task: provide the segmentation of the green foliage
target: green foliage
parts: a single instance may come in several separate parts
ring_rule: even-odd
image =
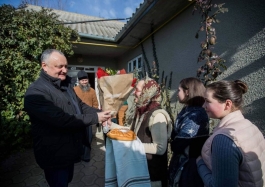
[[[160,85],[161,89],[161,97],[162,95],[161,107],[167,111],[173,123],[174,123],[176,117],[174,115],[176,112],[176,103],[175,101],[175,105],[173,108],[171,105],[170,92],[172,84],[172,73],[171,71],[169,81],[167,86],[167,75],[164,80],[164,71],[163,71]]]
[[[106,73],[108,73],[110,75],[116,75],[118,71],[119,70],[115,70],[110,68],[106,68]]]
[[[39,60],[42,52],[48,48],[53,48],[58,49],[68,55],[72,55],[73,53],[71,39],[80,40],[77,32],[58,23],[58,16],[53,13],[48,9],[43,9],[39,12],[26,10],[22,7],[18,9],[8,5],[2,5],[0,8],[0,21],[1,25],[0,38],[0,95],[1,99],[0,108],[1,115],[0,134],[0,149],[1,155],[0,160],[11,153],[22,150],[31,144],[30,126],[29,117],[23,110],[23,104],[24,94],[29,85],[37,78],[40,70]]]

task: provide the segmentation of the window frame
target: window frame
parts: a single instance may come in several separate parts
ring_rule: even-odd
[[[127,71],[128,73],[132,73],[134,71],[134,67],[136,67],[136,70],[137,68],[140,73],[142,70],[143,65],[143,61],[142,54],[141,54],[129,61],[128,60],[127,67]],[[139,61],[140,63],[140,69],[139,66]]]

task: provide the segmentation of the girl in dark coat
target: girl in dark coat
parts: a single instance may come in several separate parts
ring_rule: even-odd
[[[201,179],[198,174],[196,164],[196,159],[200,154],[201,148],[204,142],[208,137],[209,131],[208,126],[209,120],[207,114],[202,106],[204,102],[204,97],[205,88],[202,82],[195,78],[187,78],[180,81],[178,92],[178,97],[180,103],[184,104],[184,107],[178,115],[171,135],[171,148],[173,155],[170,162],[169,169],[169,186],[172,187],[174,186],[197,187],[203,186],[203,183]]]

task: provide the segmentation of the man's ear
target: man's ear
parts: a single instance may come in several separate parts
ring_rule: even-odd
[[[47,70],[47,64],[44,62],[41,63],[42,68],[46,73]]]
[[[225,102],[225,110],[232,111],[233,103],[230,99],[227,99]]]

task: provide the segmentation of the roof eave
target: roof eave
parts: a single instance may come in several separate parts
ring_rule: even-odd
[[[138,22],[153,6],[158,0],[153,0],[149,1],[145,0],[143,3],[131,18],[124,26],[121,30],[115,37],[115,41],[118,42],[123,38],[126,37],[129,32]]]
[[[89,34],[82,33],[78,33],[81,38],[85,38],[97,40],[106,41],[111,42],[115,42],[115,39],[114,38],[110,38],[102,36],[97,36]]]

